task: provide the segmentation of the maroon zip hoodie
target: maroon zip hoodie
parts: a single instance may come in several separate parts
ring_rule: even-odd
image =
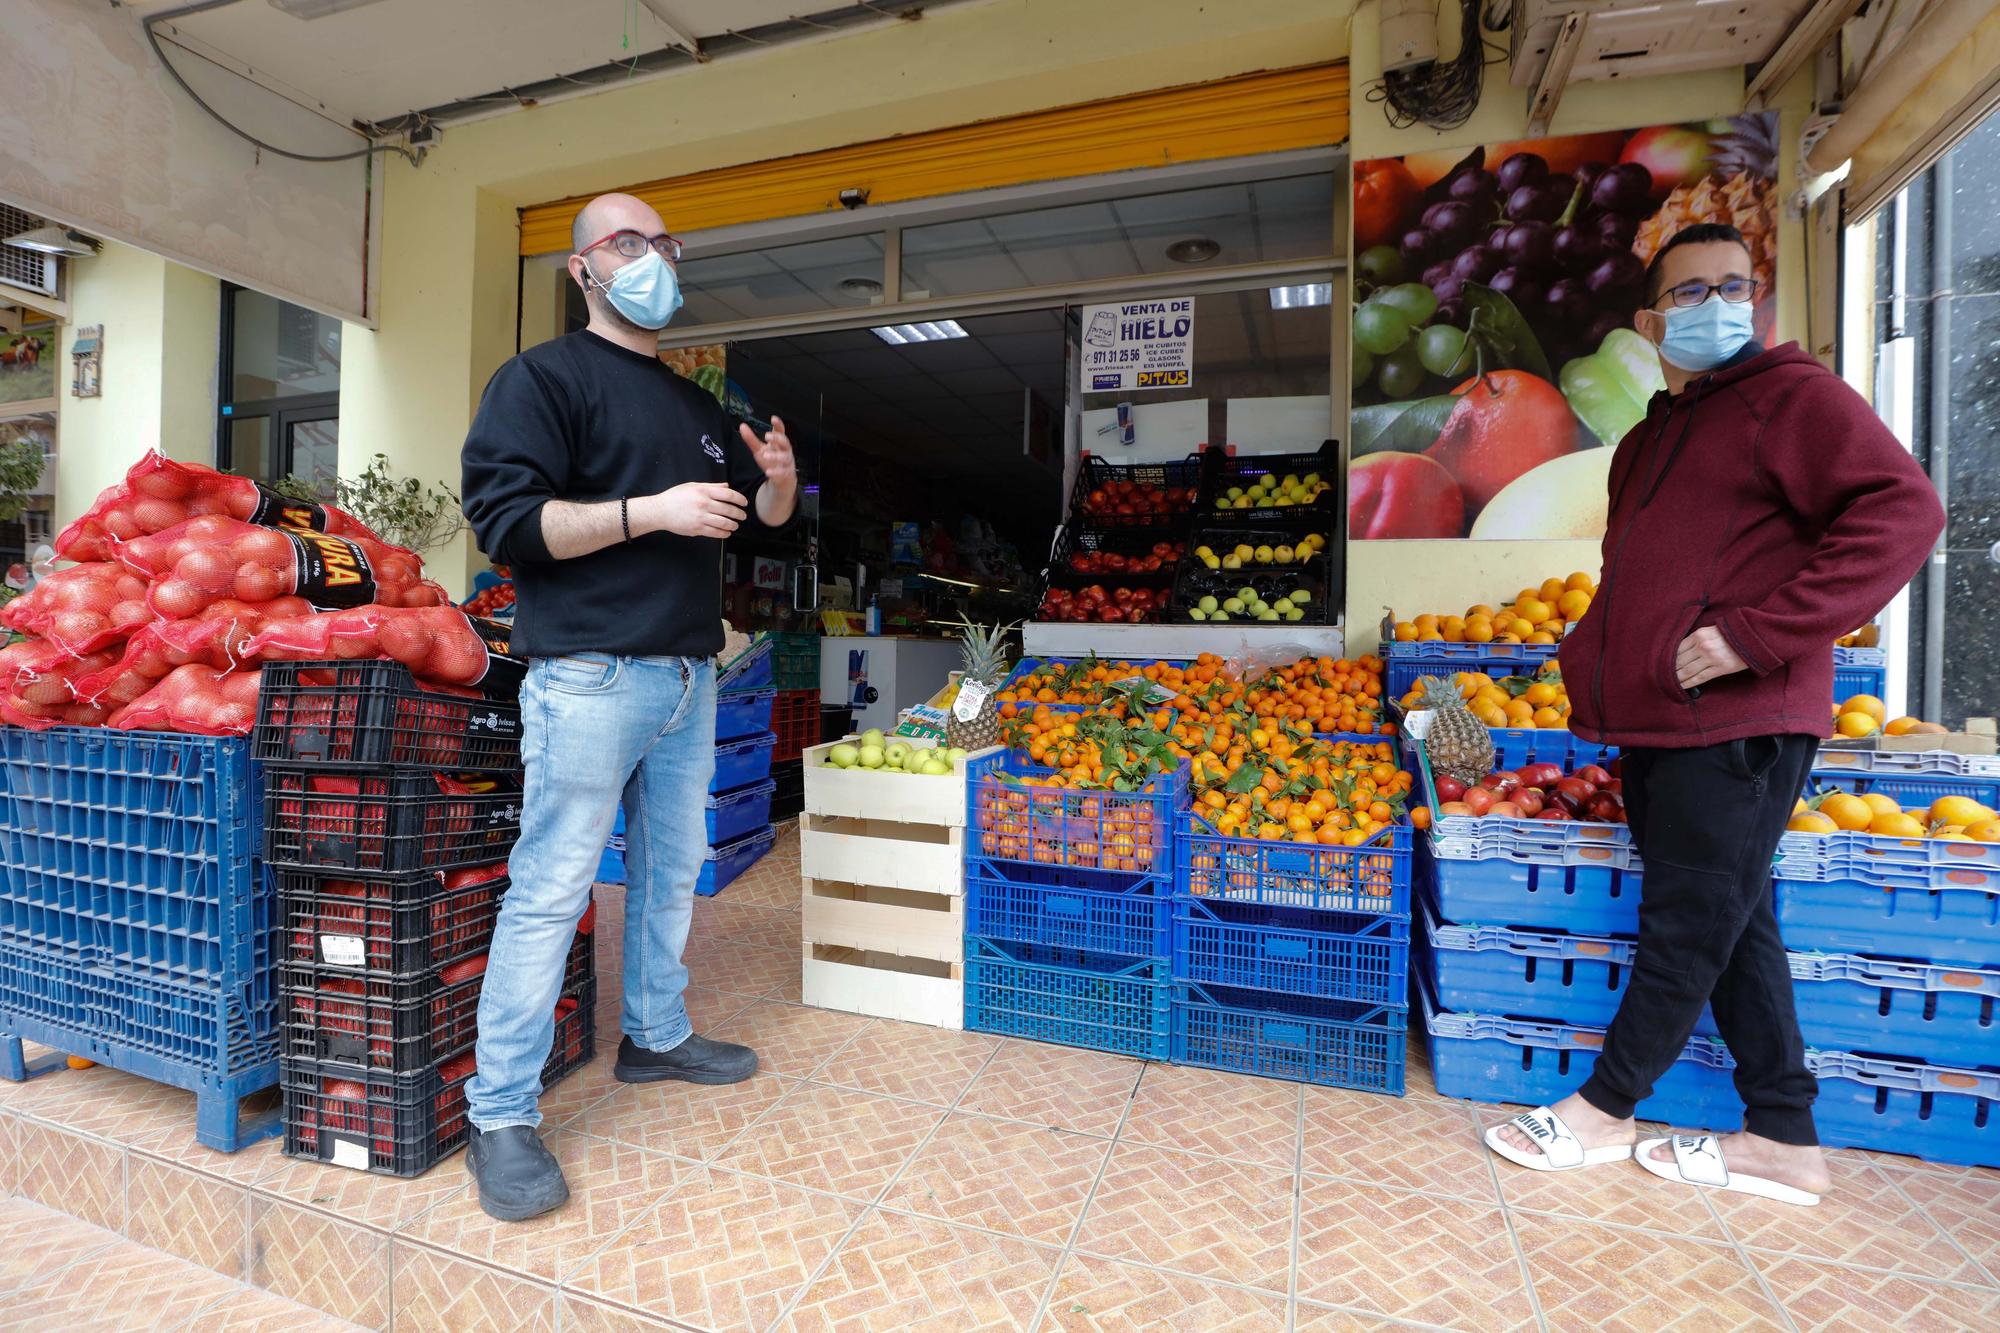
[[[1831,733],[1832,641],[1871,620],[1918,572],[1944,527],[1945,517],[1929,479],[1862,398],[1795,344],[1785,344],[1702,376],[1677,396],[1655,394],[1646,417],[1619,443],[1609,471],[1609,510],[1599,594],[1559,652],[1576,733],[1587,740],[1624,746],[1692,748],[1761,735]],[[1687,692],[1677,682],[1679,643],[1695,628],[1717,626],[1750,668]]]

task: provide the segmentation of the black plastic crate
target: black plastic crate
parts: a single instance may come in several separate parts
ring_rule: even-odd
[[[1343,500],[1343,470],[1336,441],[1328,439],[1315,453],[1234,455],[1220,450],[1206,450],[1195,521],[1261,525],[1292,516],[1309,516],[1329,529],[1336,527]],[[1330,485],[1311,503],[1280,508],[1217,509],[1215,502],[1233,488],[1249,489],[1262,475],[1269,474],[1281,480],[1289,474],[1303,478],[1313,472]]]
[[[1116,528],[1063,528],[1058,530],[1047,569],[1042,572],[1036,595],[1038,614],[1044,617],[1053,590],[1076,591],[1100,584],[1107,590],[1117,589],[1170,591],[1187,548],[1182,529]],[[1155,623],[1163,618],[1165,603],[1150,609],[1144,620]],[[1157,569],[1133,569],[1129,567],[1157,559]],[[1092,567],[1074,568],[1080,558]],[[1104,561],[1102,566],[1092,563],[1093,557]]]
[[[465,1088],[476,1069],[473,1051],[468,1050],[422,1070],[403,1074],[307,1060],[284,1061],[284,1151],[287,1156],[305,1158],[390,1176],[417,1177],[464,1145],[469,1136]],[[579,992],[558,1001],[554,1042],[540,1078],[545,1091],[595,1056],[595,984],[587,983]]]
[[[802,758],[780,763],[774,762],[771,768],[771,778],[776,785],[769,818],[773,821],[793,818],[803,810],[804,779]]]
[[[1258,527],[1215,527],[1204,524],[1194,527],[1176,581],[1167,619],[1176,623],[1190,621],[1188,611],[1204,596],[1215,596],[1219,604],[1246,586],[1252,587],[1271,604],[1296,589],[1305,589],[1311,597],[1301,621],[1280,623],[1329,625],[1343,596],[1342,569],[1334,554],[1339,545],[1338,529],[1292,508],[1280,512],[1289,516]],[[1208,569],[1195,552],[1206,545],[1218,558],[1246,545],[1252,548],[1294,546],[1301,538],[1314,531],[1328,536],[1328,545],[1307,561],[1288,564],[1247,564],[1238,569]],[[1230,621],[1256,623],[1255,618],[1232,613]]]
[[[392,978],[310,966],[288,966],[281,969],[286,1059],[340,1063],[397,1073],[421,1070],[471,1047],[476,1039],[478,1005],[487,957],[482,953],[418,977]],[[572,995],[594,979],[593,910],[579,929],[568,956],[560,994]]]
[[[521,712],[518,703],[497,701],[473,690],[464,696],[419,683],[404,664],[392,661],[271,662],[264,667],[252,754],[268,766],[294,766],[321,771],[376,771],[392,765],[454,771],[513,772],[520,769]]]
[[[485,867],[374,878],[347,878],[336,872],[273,870],[284,937],[283,962],[357,973],[408,976],[432,971],[488,950],[502,897],[510,885],[504,862]]]
[[[1068,528],[1134,529],[1141,528],[1176,532],[1185,527],[1195,507],[1202,482],[1203,456],[1194,454],[1180,461],[1121,465],[1087,452],[1079,459],[1079,468],[1066,513]],[[1090,502],[1097,491],[1109,491],[1112,482],[1129,482],[1142,486],[1161,487],[1177,494],[1174,504],[1164,513],[1118,514],[1113,500],[1110,512]]]
[[[423,770],[368,774],[320,773],[274,770],[266,773],[266,863],[283,868],[340,870],[381,875],[486,865],[505,860],[519,833],[522,797],[517,783],[476,775],[455,776]]]

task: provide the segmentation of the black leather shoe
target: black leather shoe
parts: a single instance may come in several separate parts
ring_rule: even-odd
[[[466,1165],[477,1183],[479,1204],[488,1215],[504,1221],[523,1221],[554,1210],[569,1200],[569,1192],[559,1165],[530,1126],[508,1126],[488,1132],[472,1127]]]
[[[750,1047],[712,1040],[693,1033],[685,1041],[668,1051],[654,1051],[640,1046],[628,1036],[622,1039],[613,1073],[620,1082],[642,1083],[675,1079],[701,1084],[718,1085],[738,1083],[751,1077],[758,1069],[757,1055]]]

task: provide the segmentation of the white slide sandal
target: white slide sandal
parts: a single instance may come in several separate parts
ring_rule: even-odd
[[[1717,1137],[1704,1134],[1651,1139],[1638,1145],[1637,1161],[1650,1174],[1674,1182],[1741,1193],[1805,1207],[1817,1206],[1822,1196],[1776,1181],[1731,1171],[1727,1168]],[[1657,1146],[1669,1143],[1673,1146],[1674,1160],[1670,1163],[1655,1160],[1652,1155]]]
[[[1585,1149],[1564,1121],[1550,1107],[1542,1106],[1518,1115],[1505,1126],[1495,1126],[1485,1131],[1485,1142],[1494,1153],[1515,1164],[1534,1171],[1564,1171],[1624,1161],[1635,1152],[1631,1144]],[[1501,1131],[1509,1126],[1518,1129],[1542,1148],[1541,1153],[1524,1152],[1501,1139]]]

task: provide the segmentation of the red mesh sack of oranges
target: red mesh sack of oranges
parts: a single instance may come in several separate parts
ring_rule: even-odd
[[[339,508],[285,498],[247,478],[227,475],[200,465],[175,462],[151,451],[127,472],[125,480],[103,491],[89,511],[65,528],[54,544],[59,557],[79,561],[109,561],[117,544],[166,530],[190,519],[207,515],[221,515],[265,526],[305,529],[346,537],[380,541],[369,528]]]
[[[211,736],[248,734],[255,724],[261,671],[224,671],[192,664],[176,668],[154,687],[112,715],[108,724],[117,729],[184,732]]]
[[[378,603],[390,606],[436,606],[449,601],[441,588],[423,579],[420,557],[411,552],[360,536],[345,538],[323,533],[270,528],[211,514],[117,545],[116,557],[128,569],[154,581],[147,600],[156,614],[171,620],[188,619],[225,597],[254,605],[294,594],[321,608],[332,609]]]
[[[271,619],[313,614],[310,604],[295,596],[252,605],[227,597],[203,609],[195,618],[179,621],[150,620],[126,642],[122,656],[105,669],[77,677],[73,683],[79,699],[119,706],[134,701],[177,668],[186,665],[201,665],[220,670],[238,668],[253,660],[244,654],[244,644]]]
[[[78,565],[43,576],[31,590],[11,602],[0,613],[0,625],[19,633],[39,636],[68,654],[86,654],[125,637],[153,618],[146,601],[147,585],[145,578],[115,563],[98,562]]]

